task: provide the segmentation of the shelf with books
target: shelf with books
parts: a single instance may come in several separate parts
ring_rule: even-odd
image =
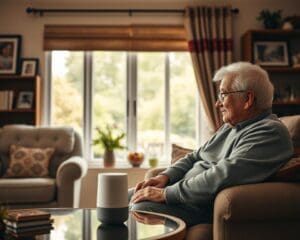
[[[41,80],[40,76],[28,77],[12,75],[12,76],[6,75],[8,76],[0,76],[0,127],[9,124],[21,124],[40,125],[40,112],[41,90]]]
[[[258,64],[267,71],[274,86],[274,95],[273,112],[280,116],[300,114],[300,83],[299,79],[300,75],[300,30],[281,30],[278,29],[274,30],[249,30],[241,37],[242,60],[252,62]]]

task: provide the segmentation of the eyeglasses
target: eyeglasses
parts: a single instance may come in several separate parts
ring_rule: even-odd
[[[245,92],[245,90],[238,90],[240,91],[236,91],[224,92],[219,92],[218,95],[218,100],[221,102],[223,102],[226,96],[230,94],[238,93]]]

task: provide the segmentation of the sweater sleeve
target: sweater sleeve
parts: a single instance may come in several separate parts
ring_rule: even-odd
[[[186,173],[191,169],[196,161],[199,161],[200,157],[200,149],[198,150],[188,154],[184,157],[179,160],[174,164],[161,173],[162,174],[167,175],[169,178],[169,184],[172,184],[178,181],[183,178]]]
[[[182,179],[174,184],[166,187],[165,191],[166,197],[167,204],[189,203],[195,205],[207,204],[212,202],[219,191],[230,186],[263,181],[279,169],[292,155],[293,150],[291,141],[287,131],[282,127],[267,126],[263,126],[250,129],[237,140],[233,149],[229,157],[220,160],[210,168],[203,172],[195,176],[188,179]]]

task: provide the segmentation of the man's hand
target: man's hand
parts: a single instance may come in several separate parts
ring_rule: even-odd
[[[134,191],[135,193],[141,189],[143,189],[149,186],[152,186],[158,188],[164,188],[168,182],[169,181],[169,177],[166,175],[158,175],[158,176],[150,178],[150,179],[143,181],[137,184]]]
[[[151,214],[142,213],[134,211],[131,212],[132,215],[135,219],[137,221],[145,224],[152,225],[164,224],[165,222],[166,221],[164,217],[159,216]]]
[[[131,201],[133,203],[137,203],[142,201],[146,201],[146,200],[154,202],[165,202],[166,198],[165,200],[164,189],[162,188],[160,188],[149,186],[148,187],[140,189],[132,196]]]

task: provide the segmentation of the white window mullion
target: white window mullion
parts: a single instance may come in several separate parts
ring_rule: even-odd
[[[165,133],[165,144],[164,149],[165,155],[164,157],[166,162],[168,160],[170,155],[171,155],[171,151],[170,146],[171,148],[170,139],[171,130],[170,123],[170,64],[169,53],[166,53],[165,58],[165,117],[164,121]]]
[[[83,120],[83,128],[84,138],[83,136],[84,142],[84,157],[90,161],[92,160],[92,148],[91,150],[92,142],[92,126],[93,128],[92,119],[92,104],[93,94],[92,73],[92,52],[84,52],[84,83],[83,102],[84,106],[83,115],[84,113]]]
[[[126,78],[127,84],[127,104],[126,108],[127,114],[127,136],[128,150],[131,151],[136,151],[137,145],[137,55],[136,53],[128,52],[127,55],[127,80]]]
[[[45,82],[43,90],[44,94],[43,93],[44,99],[43,104],[44,102],[43,110],[43,114],[42,125],[50,125],[51,123],[51,112],[52,108],[51,103],[52,97],[52,52],[50,51],[51,52],[46,52],[45,67]]]

